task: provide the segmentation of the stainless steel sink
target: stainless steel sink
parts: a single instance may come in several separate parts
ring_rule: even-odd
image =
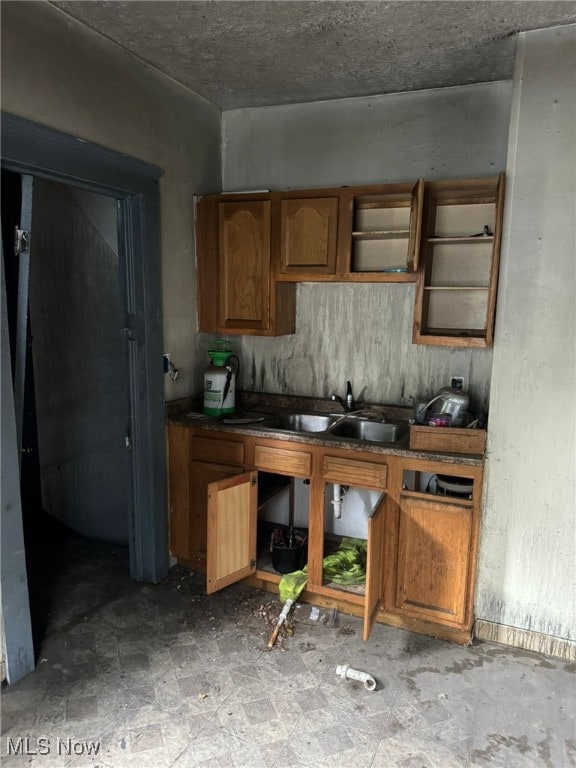
[[[345,419],[335,424],[329,429],[329,433],[335,436],[380,443],[390,443],[397,442],[403,438],[407,432],[407,428],[404,424],[396,422],[379,422],[361,419]]]
[[[309,433],[326,431],[338,418],[330,415],[307,413],[286,413],[279,416],[277,429]]]

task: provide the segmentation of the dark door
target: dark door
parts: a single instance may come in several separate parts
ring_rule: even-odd
[[[0,474],[2,479],[1,502],[1,563],[2,605],[6,654],[7,681],[11,684],[35,669],[29,605],[20,487],[19,455],[22,445],[22,434],[28,320],[27,304],[29,255],[25,236],[21,233],[30,229],[32,186],[32,178],[11,174],[3,188],[3,210],[6,214],[2,229],[2,248],[0,290],[1,332],[0,344],[2,377],[0,382],[2,423],[0,455]],[[16,293],[11,291],[11,301],[8,305],[7,282],[17,286]],[[20,232],[19,245],[15,248],[14,234]]]

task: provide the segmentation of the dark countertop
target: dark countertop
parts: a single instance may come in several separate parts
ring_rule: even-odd
[[[301,433],[279,429],[273,425],[275,416],[282,411],[321,412],[345,416],[340,405],[332,401],[305,397],[275,395],[264,393],[239,393],[237,400],[237,411],[247,419],[258,418],[256,423],[227,424],[220,418],[203,415],[201,397],[187,398],[165,404],[167,422],[209,431],[215,431],[280,440],[297,444],[339,448],[368,453],[392,455],[406,458],[445,462],[457,465],[484,466],[483,456],[413,450],[408,447],[408,434],[400,441],[393,443],[379,443],[349,439],[323,432]],[[412,409],[403,407],[367,404],[356,404],[358,409],[376,410],[388,419],[408,422],[412,415]]]

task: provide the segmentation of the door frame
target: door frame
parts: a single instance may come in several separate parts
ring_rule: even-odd
[[[130,406],[131,476],[129,523],[130,575],[136,581],[157,582],[166,576],[169,562],[168,539],[164,397],[162,358],[163,351],[159,198],[159,168],[123,154],[3,112],[1,123],[2,168],[22,174],[28,174],[79,187],[118,199],[119,273],[123,306],[128,308],[124,331],[128,347],[128,382]],[[16,577],[2,568],[2,591],[11,587],[4,580]],[[2,435],[2,449],[8,448]]]

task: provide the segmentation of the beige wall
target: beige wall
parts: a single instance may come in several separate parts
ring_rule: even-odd
[[[480,619],[576,641],[576,377],[576,226],[575,215],[576,185],[576,25],[519,35],[507,170],[508,182],[492,378],[486,489],[476,613]]]
[[[197,385],[200,369],[204,364],[204,354],[197,355],[194,251],[193,194],[219,191],[221,175],[220,146],[221,142],[219,110],[174,83],[44,2],[11,2],[2,4],[2,107],[5,111],[157,165],[164,172],[160,181],[164,335],[166,352],[170,352],[175,363],[184,369],[179,383],[166,382],[166,398],[171,399],[190,393]]]

